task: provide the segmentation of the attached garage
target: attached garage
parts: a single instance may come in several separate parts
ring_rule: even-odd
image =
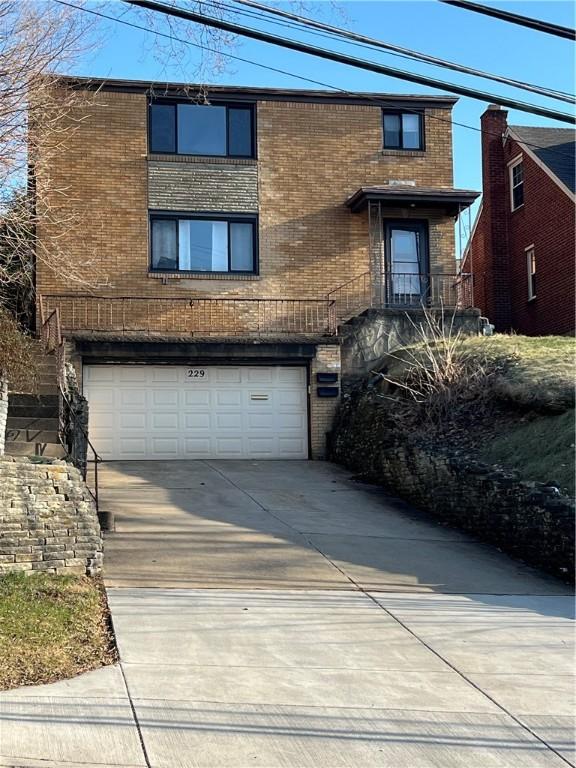
[[[106,365],[85,365],[83,369],[83,392],[89,403],[89,431],[91,440],[102,457],[111,460],[241,458],[268,459],[306,459],[308,455],[308,416],[306,367],[302,366],[229,366],[127,365],[110,364]]]

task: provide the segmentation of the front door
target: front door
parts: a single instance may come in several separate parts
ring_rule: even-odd
[[[421,305],[426,299],[429,289],[428,270],[428,235],[426,222],[390,222],[385,222],[386,266],[383,283],[384,293],[383,299],[386,306],[408,306]]]

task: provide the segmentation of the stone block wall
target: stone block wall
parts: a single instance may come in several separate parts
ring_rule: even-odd
[[[0,457],[4,454],[5,449],[6,429],[8,410],[8,383],[0,378]]]
[[[340,327],[342,366],[344,385],[349,386],[355,384],[381,363],[382,359],[388,354],[421,341],[421,337],[417,329],[421,325],[427,327],[423,309],[406,310],[390,308],[392,309],[370,309]],[[474,309],[452,311],[428,310],[439,322],[451,325],[454,331],[467,335],[477,335],[480,327],[479,320],[479,311]]]
[[[380,404],[368,392],[348,397],[340,410],[331,440],[331,458],[392,490],[404,499],[447,523],[467,531],[513,556],[568,581],[574,580],[575,513],[573,500],[561,495],[555,488],[536,483],[523,482],[513,473],[503,471],[446,450],[411,442],[408,435],[398,435],[387,417],[387,407]]]
[[[94,575],[100,572],[102,564],[102,538],[95,505],[77,469],[64,461],[55,460],[50,463],[34,463],[26,457],[0,457],[0,574],[11,571],[31,573],[38,571],[61,574],[81,574]]]

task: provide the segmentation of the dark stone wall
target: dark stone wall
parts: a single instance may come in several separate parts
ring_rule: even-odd
[[[422,340],[418,330],[418,326],[426,327],[426,317],[423,309],[377,309],[373,308],[366,311],[339,327],[339,336],[341,341],[342,373],[345,386],[354,386],[379,364],[386,355],[399,349],[416,343]],[[460,332],[465,335],[477,335],[480,328],[479,309],[458,310],[453,313],[447,310],[427,310],[439,324],[450,325],[454,333]]]
[[[437,518],[471,533],[517,558],[568,581],[574,580],[574,505],[572,500],[560,494],[555,488],[536,483],[523,482],[515,475],[478,462],[441,446],[424,445],[397,431],[390,419],[388,407],[368,391],[355,393],[347,398],[340,408],[331,438],[330,454],[332,459],[389,488],[406,500]]]

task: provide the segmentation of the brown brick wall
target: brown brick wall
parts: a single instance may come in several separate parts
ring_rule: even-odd
[[[98,293],[113,296],[137,295],[155,297],[188,296],[215,296],[318,297],[368,269],[368,227],[366,214],[352,214],[343,203],[361,185],[386,183],[389,179],[415,181],[418,186],[450,187],[452,178],[450,111],[442,108],[426,111],[426,153],[381,152],[381,115],[379,107],[365,106],[261,101],[257,108],[260,274],[258,279],[168,280],[166,284],[148,276],[148,166],[158,161],[147,157],[147,111],[145,95],[103,91],[98,93],[87,117],[67,139],[67,149],[55,171],[57,180],[66,193],[59,204],[84,216],[82,242],[76,235],[68,247],[73,256],[85,264],[87,277],[99,275]],[[454,261],[452,220],[438,216],[431,220],[431,268],[440,265],[452,272]],[[85,292],[84,286],[76,286],[40,267],[38,277],[39,293]],[[165,175],[173,165],[176,179],[195,165],[174,161],[163,163],[163,186],[167,185]]]
[[[311,459],[326,459],[327,439],[327,434],[331,429],[334,416],[341,398],[319,398],[317,394],[317,387],[316,374],[329,372],[340,374],[337,385],[340,389],[341,358],[340,347],[332,345],[319,345],[316,350],[316,355],[311,364],[310,371],[310,423]]]
[[[483,115],[483,198],[482,211],[471,242],[465,268],[475,273],[474,304],[502,331],[510,330],[529,335],[561,334],[571,333],[575,326],[575,276],[574,272],[575,234],[574,202],[516,141],[509,137],[504,144],[501,137],[507,128],[506,111],[491,109]],[[524,206],[511,211],[508,163],[521,155],[524,163]],[[529,302],[526,247],[535,246],[537,298]]]

